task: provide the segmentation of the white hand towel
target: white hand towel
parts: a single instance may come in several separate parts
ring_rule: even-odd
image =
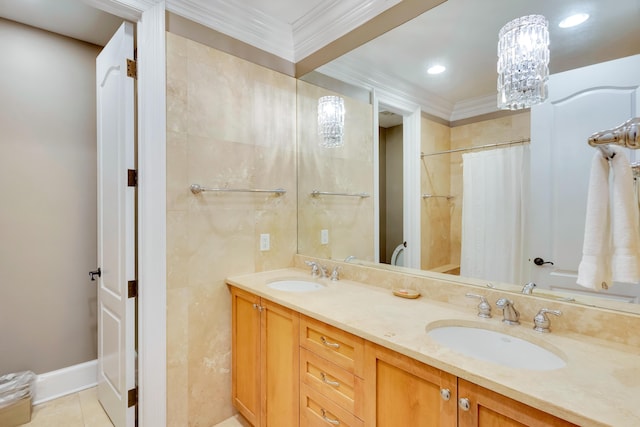
[[[630,164],[622,148],[614,147],[615,155],[611,161],[611,166],[613,178],[611,207],[613,247],[611,266],[613,281],[628,283],[640,283],[640,243],[639,216],[633,186],[633,178]]]
[[[583,250],[583,256],[578,268],[578,276],[577,283],[584,287],[599,290],[608,288],[612,280],[612,275],[610,266],[611,252],[611,240],[609,210],[609,164],[607,159],[603,157],[599,150],[596,150],[592,162],[589,184]]]

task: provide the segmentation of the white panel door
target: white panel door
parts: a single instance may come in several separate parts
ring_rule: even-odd
[[[640,114],[640,55],[630,57],[552,75],[549,81],[549,99],[544,103],[533,107],[531,118],[531,182],[530,237],[531,245],[528,258],[533,280],[540,288],[592,292],[576,284],[578,266],[581,259],[591,161],[596,150],[587,144],[587,138],[594,132],[614,127]],[[640,301],[640,286],[632,284],[617,284],[598,294],[622,301]],[[532,261],[538,257],[554,263],[537,266]],[[636,155],[635,150],[624,150],[632,161]]]
[[[131,427],[135,425],[135,407],[128,407],[128,390],[135,389],[135,298],[128,298],[128,282],[135,280],[135,187],[128,187],[128,169],[135,169],[134,79],[127,77],[127,58],[134,58],[133,24],[124,22],[97,58],[96,66],[97,80],[97,133],[98,155],[98,263],[102,272],[98,282],[98,399],[116,427]]]

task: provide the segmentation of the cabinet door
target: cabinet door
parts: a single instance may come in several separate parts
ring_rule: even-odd
[[[459,409],[459,426],[464,427],[524,427],[575,426],[575,425],[549,414],[516,401],[467,381],[458,379],[458,396],[462,399],[468,399],[469,410]]]
[[[233,403],[237,410],[255,427],[260,426],[260,391],[260,324],[260,301],[259,297],[231,286],[232,302],[232,397]]]
[[[299,426],[299,317],[298,313],[279,305],[263,299],[261,303],[262,311],[261,328],[262,394],[263,398],[262,413],[263,425],[268,427]]]
[[[456,377],[395,352],[366,341],[365,348],[365,421],[367,426],[388,427],[406,426],[419,427],[433,427],[457,426],[457,408]],[[442,397],[441,390],[448,390],[449,396],[448,400]]]

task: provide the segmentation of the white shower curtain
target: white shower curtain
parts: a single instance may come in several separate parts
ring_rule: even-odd
[[[488,280],[520,284],[523,282],[525,247],[525,218],[529,184],[529,147],[524,145],[463,154],[463,187],[461,253],[461,275]]]

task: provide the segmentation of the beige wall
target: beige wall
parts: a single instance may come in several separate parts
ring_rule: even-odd
[[[0,180],[0,322],[0,374],[28,369],[41,373],[96,359],[96,283],[88,281],[88,272],[96,268],[96,172],[95,85],[95,57],[99,51],[98,47],[0,19]]]
[[[399,125],[386,129],[386,145],[385,154],[386,166],[385,164],[386,192],[385,203],[384,207],[386,212],[385,219],[385,232],[386,230],[385,246],[386,258],[380,260],[390,264],[392,254],[397,246],[403,242],[403,126]],[[384,208],[381,202],[380,211]]]
[[[168,426],[211,426],[234,414],[231,400],[231,299],[224,279],[228,276],[289,266],[296,251],[296,80],[292,78],[176,35],[167,33],[167,376],[167,396]],[[206,193],[196,196],[188,190],[192,182],[211,187],[250,188],[284,188],[288,192],[282,196],[241,193]],[[259,237],[262,232],[271,234],[271,251],[259,251]]]
[[[379,150],[379,175],[378,177],[379,189],[379,259],[381,263],[390,258],[391,254],[387,254],[386,244],[386,190],[386,137],[387,133],[385,128],[380,127],[378,130],[379,142],[378,146]]]
[[[366,192],[373,196],[373,123],[372,108],[370,104],[345,96],[345,124],[344,147],[325,149],[318,144],[317,121],[317,102],[319,97],[327,95],[340,95],[302,81],[298,81],[297,104],[298,176],[298,249],[299,253],[322,258],[343,259],[351,255],[363,260],[373,261],[376,249],[373,244],[374,205],[372,197],[367,198],[336,196],[311,196],[312,190],[349,193]],[[322,228],[329,231],[329,244],[321,244],[320,235]]]

